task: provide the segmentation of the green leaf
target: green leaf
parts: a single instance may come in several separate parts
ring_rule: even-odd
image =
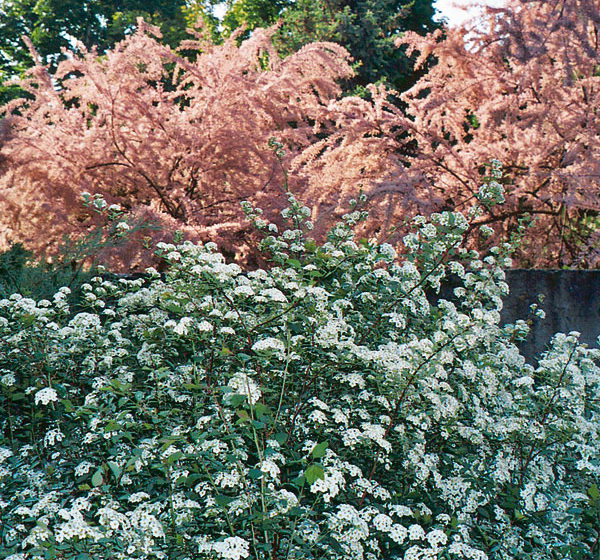
[[[247,474],[248,478],[253,479],[258,479],[262,477],[264,473],[262,471],[255,469],[250,469]]]
[[[326,540],[327,544],[336,552],[341,555],[345,554],[344,550],[336,539],[332,537],[327,537]]]
[[[236,409],[236,414],[239,418],[241,422],[246,421],[249,419],[249,415],[248,412],[242,409],[238,409],[237,411]]]
[[[594,501],[598,501],[600,497],[600,491],[597,485],[596,484],[592,484],[588,489],[587,493],[590,498]]]
[[[116,431],[120,431],[123,427],[120,423],[110,420],[106,425],[103,430],[105,433],[110,432]]]
[[[240,394],[233,394],[233,395],[229,397],[229,401],[233,407],[237,408],[238,407],[246,403],[247,399],[248,398],[244,395]]]
[[[324,470],[322,466],[318,464],[312,464],[304,471],[304,476],[308,484],[313,484],[316,480],[320,479],[324,479]]]
[[[279,432],[275,434],[274,434],[273,438],[281,445],[285,444],[285,443],[287,440],[287,434],[283,432]]]
[[[305,324],[300,321],[297,321],[290,323],[289,326],[290,331],[294,334],[300,334],[304,332],[304,330]]]
[[[70,400],[66,399],[63,399],[60,401],[64,408],[65,408],[65,412],[70,413],[72,410],[73,412],[74,407]]]
[[[99,487],[103,482],[102,469],[98,468],[92,477],[91,483],[92,482],[92,487]]]
[[[310,239],[309,239],[305,241],[304,246],[306,252],[311,253],[315,252],[317,248],[317,246],[314,240]]]
[[[197,473],[196,474],[192,474],[186,477],[184,482],[187,487],[190,487],[194,485],[199,481],[202,479],[202,475],[201,475]]]
[[[172,464],[178,460],[183,457],[184,454],[180,451],[171,454],[165,461],[167,465],[168,465]]]
[[[134,470],[136,461],[137,461],[138,457],[131,457],[127,462],[125,466],[125,470],[126,472],[130,472]]]
[[[514,512],[514,517],[515,521],[520,521],[526,518],[525,517],[520,511],[519,511],[515,509]]]
[[[301,264],[297,259],[288,259],[286,264],[291,267],[297,269],[301,268],[302,265]]]
[[[207,387],[205,384],[187,383],[181,385],[183,389],[190,390],[200,390],[205,391]]]
[[[298,488],[300,488],[305,484],[306,480],[304,476],[302,475],[301,475],[291,480],[291,483],[297,487]]]
[[[269,414],[271,409],[267,406],[261,403],[257,403],[255,406],[255,412],[258,418]]]
[[[117,463],[111,461],[107,463],[115,479],[115,481],[118,481],[121,475],[121,469],[117,464]]]
[[[316,445],[315,445],[311,453],[311,454],[314,459],[318,459],[323,457],[328,446],[328,441],[325,441]]]
[[[221,495],[216,495],[215,498],[215,502],[220,506],[224,507],[229,505],[234,499],[235,498],[227,496]]]

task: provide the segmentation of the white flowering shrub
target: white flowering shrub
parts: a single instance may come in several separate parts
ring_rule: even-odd
[[[597,557],[600,520],[599,351],[578,344],[576,333],[556,335],[536,364],[527,363],[515,346],[527,333],[528,323],[500,324],[508,244],[483,259],[459,247],[470,222],[460,214],[444,213],[415,221],[415,232],[404,239],[409,255],[399,264],[392,246],[354,241],[350,228],[363,214],[355,208],[320,247],[308,238],[305,210],[292,199],[286,214],[292,226],[280,235],[251,208],[245,210],[265,232],[264,243],[275,259],[272,269],[247,272],[225,261],[212,245],[162,244],[159,251],[172,264],[164,279],[151,270],[152,279],[108,281],[98,277],[85,286],[87,310],[74,315],[69,311],[64,288],[50,300],[35,301],[16,295],[0,300],[0,557],[15,560],[251,559],[278,560],[584,559]],[[450,274],[457,284],[452,300],[431,297]]]

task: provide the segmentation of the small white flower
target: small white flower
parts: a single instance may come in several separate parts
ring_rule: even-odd
[[[13,454],[12,450],[8,449],[9,448],[0,447],[0,464],[1,464],[7,459],[12,456],[13,456]]]
[[[142,501],[149,500],[150,496],[145,492],[137,492],[132,494],[131,494],[127,500],[131,503],[138,503]]]
[[[253,379],[243,372],[238,372],[229,380],[228,386],[233,390],[235,394],[245,395],[252,405],[256,404],[262,395],[262,393],[257,383]]]
[[[0,377],[0,384],[1,384],[7,387],[15,385],[16,381],[16,378],[14,374],[15,373],[9,372]]]
[[[394,524],[389,531],[389,535],[392,540],[398,544],[402,544],[406,539],[408,534],[408,530],[402,525],[398,524]]]
[[[435,529],[429,532],[426,536],[426,538],[430,545],[435,549],[441,544],[447,544],[447,536],[445,532],[439,529]]]
[[[387,244],[389,243],[384,243],[379,246],[379,251],[380,253],[385,259],[386,260],[390,262],[394,260],[396,256],[396,252],[392,246],[393,245]]]
[[[387,515],[383,514],[378,514],[373,518],[372,522],[375,528],[380,531],[388,533],[392,530],[393,522],[391,518]]]
[[[415,524],[413,524],[409,527],[408,531],[408,535],[410,540],[420,540],[425,538],[425,532],[423,528],[419,525]]]
[[[36,392],[34,400],[35,404],[37,405],[41,404],[46,405],[51,402],[54,402],[58,401],[58,396],[56,391],[52,387],[48,387]]]
[[[197,330],[201,332],[212,332],[213,328],[213,326],[207,321],[202,321],[197,325]]]
[[[58,429],[52,429],[47,432],[44,438],[44,447],[50,447],[63,440],[64,434]]]
[[[83,461],[75,467],[75,476],[78,477],[82,476],[88,473],[93,467],[91,463],[87,461]]]
[[[308,419],[313,422],[317,424],[326,424],[327,422],[327,417],[326,415],[323,411],[316,409],[309,414]]]
[[[269,459],[266,459],[260,463],[260,471],[269,475],[273,479],[277,480],[280,473],[280,469],[275,462]]]
[[[212,546],[213,551],[217,553],[221,558],[229,560],[239,560],[242,558],[247,558],[249,555],[249,542],[237,536],[235,537],[228,537],[223,541],[214,543]]]
[[[246,284],[242,284],[237,286],[234,290],[234,294],[238,296],[249,297],[253,296],[254,295],[254,291],[251,286],[250,286]]]
[[[282,341],[271,337],[269,337],[256,342],[252,347],[252,350],[256,352],[267,351],[284,351],[285,347]]]
[[[261,291],[260,294],[265,297],[273,301],[281,303],[287,303],[287,298],[281,291],[276,288],[270,288]]]
[[[188,334],[189,327],[193,323],[193,319],[189,317],[184,317],[173,327],[173,331],[181,336]]]

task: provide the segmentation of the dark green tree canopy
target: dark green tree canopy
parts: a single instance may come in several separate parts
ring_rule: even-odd
[[[0,2],[0,70],[5,78],[19,74],[26,68],[32,65],[31,57],[21,40],[23,35],[29,36],[44,63],[55,65],[63,47],[73,48],[73,37],[89,48],[96,46],[100,54],[123,38],[135,25],[137,17],[143,17],[147,22],[157,25],[161,28],[165,42],[174,46],[186,36],[185,30],[190,24],[192,15],[201,15],[210,18],[211,8],[218,0],[13,0],[9,2]]]
[[[13,98],[23,95],[23,91],[18,87],[5,85],[7,81],[21,75],[34,62],[23,41],[22,36],[29,36],[43,63],[54,69],[60,59],[62,47],[77,50],[74,39],[81,42],[88,49],[95,46],[100,54],[113,46],[134,29],[138,17],[161,28],[164,43],[176,47],[182,39],[189,38],[186,29],[193,26],[198,18],[203,18],[216,39],[218,22],[212,13],[212,7],[221,0],[14,0],[6,1],[0,0],[0,105]]]

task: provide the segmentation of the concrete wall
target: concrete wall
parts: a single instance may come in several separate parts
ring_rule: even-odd
[[[581,335],[580,341],[592,346],[598,346],[597,338],[600,334],[600,271],[568,270],[507,270],[507,282],[510,288],[510,294],[504,301],[505,307],[502,313],[503,322],[512,322],[518,319],[525,319],[529,317],[529,306],[537,301],[537,294],[544,295],[544,300],[540,306],[546,313],[545,319],[534,319],[531,332],[528,339],[521,349],[526,357],[532,357],[543,351],[551,336],[557,332],[579,331]]]

